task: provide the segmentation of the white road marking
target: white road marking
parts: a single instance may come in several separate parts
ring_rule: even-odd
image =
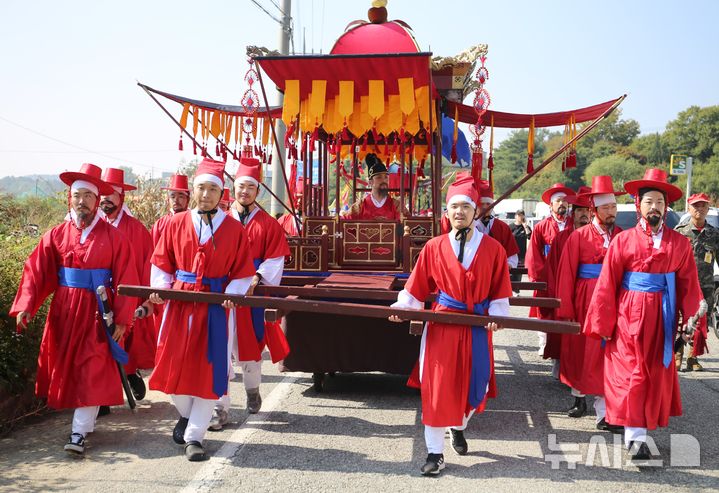
[[[274,410],[289,394],[292,387],[301,377],[297,376],[286,376],[280,383],[276,385],[270,394],[263,400],[261,412],[255,415],[250,415],[243,425],[234,432],[218,452],[214,454],[181,491],[183,493],[202,491],[208,491],[215,486],[214,482],[221,478],[224,474],[225,469],[231,466],[231,459],[247,442],[257,432],[261,430],[261,425],[268,420]]]

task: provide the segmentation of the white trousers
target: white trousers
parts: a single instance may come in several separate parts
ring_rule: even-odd
[[[630,442],[647,442],[647,429],[639,427],[631,427],[625,426],[624,430],[624,434],[625,446],[629,447]]]
[[[428,452],[429,453],[438,454],[442,454],[444,449],[445,436],[447,428],[445,427],[434,427],[425,425],[425,440]],[[449,427],[455,430],[462,431],[466,429],[469,420],[474,414],[475,410],[473,408],[467,416],[464,416],[462,424],[458,426]]]
[[[261,383],[262,372],[261,374],[262,360],[258,361],[247,361],[239,362],[242,370],[244,387],[248,391],[258,389]],[[231,399],[229,395],[229,390],[230,386],[228,381],[228,394],[226,394],[216,401],[215,407],[227,411],[229,411],[231,404]]]
[[[184,418],[188,418],[188,424],[185,431],[184,440],[187,442],[193,441],[202,442],[206,433],[216,401],[212,399],[207,399],[186,395],[171,395],[172,400],[180,415]]]
[[[89,406],[87,407],[76,408],[74,412],[72,424],[72,433],[78,433],[84,436],[94,431],[94,427],[99,410],[99,406]]]

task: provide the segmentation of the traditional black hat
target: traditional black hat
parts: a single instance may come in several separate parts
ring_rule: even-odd
[[[389,173],[384,163],[374,153],[370,153],[366,155],[365,160],[368,170],[368,178],[371,178],[375,175],[381,173]]]

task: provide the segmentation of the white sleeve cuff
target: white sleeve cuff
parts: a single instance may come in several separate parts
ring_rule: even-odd
[[[420,310],[424,309],[424,302],[417,299],[406,290],[404,289],[398,293],[398,297],[397,301],[390,306],[393,308],[407,309],[416,310]]]
[[[166,272],[153,264],[151,264],[150,286],[154,288],[165,289],[170,289],[175,276],[171,274]]]
[[[504,317],[509,315],[509,307],[510,307],[508,298],[500,298],[502,299],[491,300],[489,306],[488,311],[488,315],[500,316]]]
[[[509,267],[512,268],[517,268],[518,264],[518,256],[519,255],[515,254],[507,258]]]
[[[229,282],[225,290],[225,294],[245,295],[252,281],[253,276],[239,279],[234,279]]]
[[[283,273],[285,256],[271,258],[262,262],[257,269],[257,273],[261,275],[262,278],[261,283],[274,286],[280,285]]]

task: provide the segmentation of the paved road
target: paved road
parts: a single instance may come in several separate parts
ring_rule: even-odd
[[[0,441],[0,491],[196,491],[417,491],[423,489],[446,491],[565,491],[632,491],[719,490],[719,435],[717,431],[719,384],[719,360],[711,355],[703,359],[707,372],[681,374],[685,416],[671,420],[671,427],[652,434],[664,459],[664,467],[641,470],[626,464],[627,455],[608,433],[595,433],[593,416],[572,420],[563,413],[572,401],[566,388],[550,376],[550,365],[536,354],[537,336],[533,333],[505,329],[494,338],[500,396],[489,403],[487,412],[472,419],[467,434],[471,453],[463,457],[455,456],[447,440],[447,467],[440,478],[421,478],[417,472],[426,455],[419,413],[419,394],[404,386],[405,378],[378,374],[340,374],[327,381],[324,394],[315,394],[309,374],[281,374],[270,362],[265,362],[264,406],[261,414],[249,416],[246,412],[241,381],[232,382],[231,390],[236,396],[231,416],[232,424],[220,433],[208,433],[206,444],[212,459],[203,463],[188,463],[169,435],[177,417],[171,404],[162,394],[150,392],[134,415],[126,408],[113,408],[112,415],[100,419],[95,433],[89,436],[85,459],[72,459],[61,450],[69,432],[70,412],[55,413],[31,423]],[[701,446],[700,467],[671,467],[670,462],[686,456],[671,448],[671,433],[694,435]],[[578,447],[578,465],[571,470],[564,461],[554,470],[551,462],[576,455],[571,446]],[[587,461],[591,441],[608,443],[607,448],[597,447],[594,459]],[[566,450],[565,456],[553,451],[550,435]],[[710,345],[719,349],[719,342],[711,335]]]

